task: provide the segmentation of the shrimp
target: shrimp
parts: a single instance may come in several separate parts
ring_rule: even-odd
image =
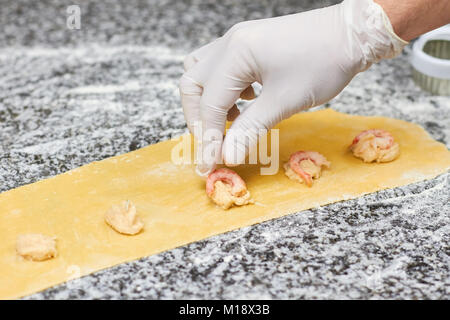
[[[361,158],[365,162],[369,163],[374,161],[379,162],[388,162],[397,158],[399,154],[399,145],[394,140],[393,136],[387,131],[379,129],[371,129],[360,132],[353,140],[350,149],[353,153],[355,157]]]
[[[227,168],[223,168],[213,171],[208,177],[206,183],[206,193],[216,204],[224,209],[228,209],[233,206],[241,206],[254,203],[254,201],[251,197],[250,193],[247,189],[246,185],[242,178],[235,172]]]
[[[293,153],[290,157],[288,164],[291,169],[299,176],[302,178],[308,187],[312,187],[312,175],[304,170],[301,166],[301,162],[305,160],[309,160],[315,164],[319,169],[323,166],[329,168],[331,164],[324,156],[317,152],[313,151],[300,151]]]
[[[213,195],[215,187],[215,183],[218,181],[222,181],[226,184],[231,185],[231,194],[238,197],[244,195],[247,191],[246,185],[244,181],[237,173],[230,169],[226,168],[221,168],[215,170],[211,173],[209,175],[206,182],[206,191],[207,195],[211,197]]]
[[[362,138],[367,135],[371,134],[377,138],[377,146],[382,149],[387,149],[391,147],[394,143],[394,139],[392,135],[388,132],[380,129],[370,129],[361,132],[355,137],[350,147],[352,147],[357,144],[360,140]]]

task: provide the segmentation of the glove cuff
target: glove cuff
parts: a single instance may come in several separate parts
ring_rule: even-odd
[[[383,8],[372,0],[345,0],[342,4],[344,18],[348,26],[349,37],[352,41],[351,50],[351,55],[360,57],[360,71],[363,71],[370,67],[372,63],[375,63],[383,59],[387,59],[392,58],[400,54],[403,49],[408,43],[395,34],[391,23]]]

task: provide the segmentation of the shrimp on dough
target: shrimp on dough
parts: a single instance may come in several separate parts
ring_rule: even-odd
[[[290,179],[298,181],[302,183],[304,182],[308,187],[311,187],[313,182],[313,178],[318,179],[321,173],[322,167],[330,168],[331,164],[323,155],[315,151],[299,151],[292,154],[288,162],[284,165],[285,173]]]
[[[350,146],[350,149],[355,157],[361,158],[363,161],[368,163],[376,161],[377,163],[384,162],[389,162],[395,160],[399,154],[399,145],[394,140],[393,136],[387,131],[379,129],[371,129],[363,131],[356,136]]]
[[[237,173],[230,169],[226,168],[215,169],[212,173],[210,173],[206,181],[206,193],[216,204],[224,209],[229,209],[232,205],[242,206],[253,202],[249,192],[244,181]]]

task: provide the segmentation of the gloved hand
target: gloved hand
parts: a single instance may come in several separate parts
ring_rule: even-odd
[[[257,143],[259,129],[270,129],[279,122],[305,109],[325,103],[337,95],[357,73],[365,70],[380,59],[391,58],[400,53],[407,43],[395,35],[388,17],[380,6],[371,0],[345,0],[340,4],[303,13],[240,23],[234,26],[222,37],[191,53],[185,60],[185,71],[180,82],[180,89],[182,104],[189,129],[193,132],[196,123],[202,125],[202,134],[193,134],[202,141],[203,162],[197,165],[197,174],[207,175],[222,158],[227,165],[235,165],[243,163],[250,147]],[[244,112],[238,115],[235,103],[241,94],[251,98],[253,93],[249,86],[254,82],[262,83],[262,92]],[[236,118],[221,144],[227,115]]]

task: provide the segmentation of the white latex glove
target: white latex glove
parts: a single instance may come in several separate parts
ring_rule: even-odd
[[[214,132],[213,137],[195,136],[202,141],[204,159],[202,164],[197,165],[197,174],[206,176],[222,158],[227,166],[244,163],[249,147],[257,143],[259,129],[270,129],[279,122],[305,109],[325,103],[337,95],[357,73],[365,70],[380,59],[391,58],[400,53],[407,43],[395,35],[389,19],[381,7],[371,0],[345,0],[340,4],[303,13],[240,23],[234,26],[222,37],[190,54],[185,61],[185,71],[180,82],[180,89],[182,104],[189,129],[193,132],[195,123],[201,123],[203,132]],[[246,96],[253,94],[248,88],[254,81],[262,84],[262,92],[248,108],[236,118],[222,143],[227,115],[230,110],[236,115],[235,103],[243,91]]]

